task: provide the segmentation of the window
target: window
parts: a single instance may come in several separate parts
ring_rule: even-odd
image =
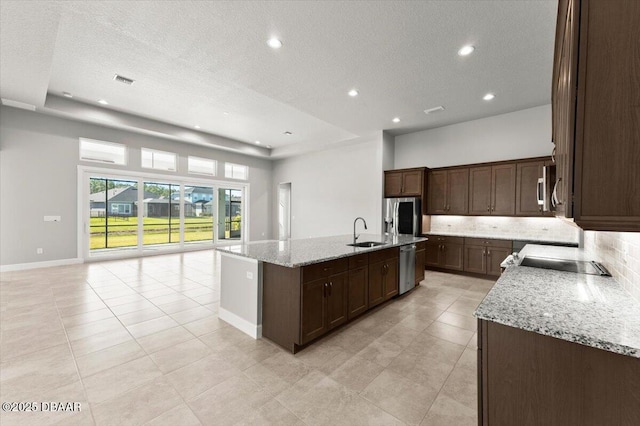
[[[225,163],[225,177],[230,178],[244,180],[248,180],[248,167],[244,165],[235,164],[231,163]]]
[[[84,161],[107,163],[118,165],[127,165],[127,149],[125,145],[114,143],[82,138],[80,138],[80,159]]]
[[[169,171],[176,171],[176,154],[168,152],[153,150],[145,148],[141,148],[141,167]]]
[[[200,174],[214,176],[216,172],[216,161],[208,159],[190,156],[188,158],[188,172],[194,174]]]

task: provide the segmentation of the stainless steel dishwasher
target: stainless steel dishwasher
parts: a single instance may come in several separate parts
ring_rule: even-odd
[[[415,268],[416,244],[412,244],[408,245],[400,246],[399,273],[399,294],[403,294],[415,287]]]

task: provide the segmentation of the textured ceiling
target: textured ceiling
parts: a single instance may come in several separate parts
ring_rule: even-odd
[[[198,124],[203,132],[253,144],[257,140],[274,148],[272,154],[309,150],[385,129],[397,135],[549,103],[557,1],[336,1],[332,2],[286,1],[100,1],[1,1],[0,18],[0,97],[31,104],[44,112],[64,103],[47,101],[45,97],[71,91],[75,100],[95,106],[99,98],[110,102],[106,108],[192,129]],[[457,50],[467,42],[477,47],[469,57],[458,57]],[[270,36],[278,36],[285,44],[277,51],[265,45]],[[132,87],[112,80],[116,73],[136,80]],[[443,104],[446,111],[427,116],[422,110]],[[488,103],[481,99],[486,92],[496,92],[496,99]],[[359,97],[347,97],[348,89],[358,88]],[[259,150],[253,155],[269,155],[269,150]],[[401,117],[401,123],[393,124],[392,117]],[[77,107],[73,116],[83,118]],[[109,125],[123,125],[116,120]]]

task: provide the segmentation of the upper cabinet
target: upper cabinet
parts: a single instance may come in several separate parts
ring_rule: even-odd
[[[640,231],[640,92],[638,40],[640,40],[640,1],[636,0],[559,0],[552,91],[552,137],[555,144],[556,179],[555,186],[556,214],[573,218],[581,228],[591,230]]]
[[[516,163],[504,164],[470,168],[469,172],[469,213],[475,215],[494,215],[509,216],[515,214],[516,180]]]
[[[385,171],[384,192],[384,196],[388,198],[395,197],[422,197],[425,186],[425,180],[426,176],[425,172],[426,168],[414,168],[412,169],[408,169]]]
[[[543,196],[537,191],[543,191],[543,187],[539,187],[538,183],[543,177],[543,169],[545,165],[549,165],[550,161],[539,160],[529,162],[517,163],[516,168],[516,180],[517,184],[516,189],[515,215],[520,216],[550,216],[552,213],[543,211],[543,206],[538,203],[538,195]]]
[[[430,171],[428,175],[428,193],[426,210],[428,214],[445,214],[466,215],[468,212],[468,198],[467,198],[469,182],[469,169],[465,168],[454,168],[435,171]]]

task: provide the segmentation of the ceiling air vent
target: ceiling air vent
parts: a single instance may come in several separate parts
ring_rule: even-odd
[[[128,85],[132,85],[134,82],[134,80],[117,74],[114,76],[114,80]]]
[[[442,111],[445,109],[443,106],[438,106],[436,107],[424,110],[425,115],[426,114],[430,114]]]

